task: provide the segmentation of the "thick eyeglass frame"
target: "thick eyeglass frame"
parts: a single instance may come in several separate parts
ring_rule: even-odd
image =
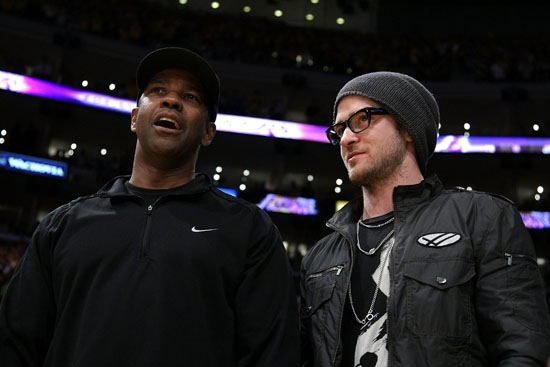
[[[331,125],[326,131],[326,135],[331,144],[336,146],[340,144],[341,138],[347,126],[351,131],[355,133],[359,133],[365,130],[370,127],[371,123],[371,119],[372,115],[382,115],[389,114],[386,110],[382,108],[370,107],[365,107],[355,112],[345,121]],[[353,119],[361,113],[366,113],[367,118],[367,122],[365,127],[357,130],[352,127],[352,123]],[[336,131],[336,127],[340,126],[344,127],[342,128],[340,136]]]

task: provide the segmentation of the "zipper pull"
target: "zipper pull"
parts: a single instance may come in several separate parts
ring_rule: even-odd
[[[147,214],[150,215],[151,215],[153,209],[153,205],[149,205],[147,209]]]
[[[343,268],[343,266],[338,266],[336,276],[339,276]]]
[[[508,253],[505,253],[505,255],[507,258],[507,265],[510,266],[512,265],[512,261],[513,255]]]

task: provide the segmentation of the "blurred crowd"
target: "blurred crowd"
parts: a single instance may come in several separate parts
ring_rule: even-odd
[[[478,81],[550,81],[550,41],[547,37],[533,38],[500,38],[490,34],[474,37],[440,37],[436,35],[431,38],[410,36],[406,37],[395,37],[311,28],[297,28],[278,21],[256,17],[250,14],[235,16],[208,13],[193,13],[183,6],[168,6],[169,3],[121,0],[85,0],[76,2],[27,0],[1,0],[0,11],[48,23],[59,27],[65,31],[62,41],[69,47],[79,47],[78,32],[84,32],[129,43],[150,47],[178,44],[197,51],[209,59],[238,63],[268,65],[286,68],[356,75],[369,71],[388,70],[405,72],[425,81],[473,80]],[[35,73],[52,72],[50,65],[41,65]]]

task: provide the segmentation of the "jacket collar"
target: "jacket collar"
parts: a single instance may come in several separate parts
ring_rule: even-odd
[[[443,191],[443,185],[436,175],[431,175],[419,183],[414,185],[409,185],[397,186],[393,191],[393,196],[394,212],[397,215],[409,207],[414,206],[421,202],[427,201],[432,197],[437,195]],[[356,229],[356,225],[363,211],[363,200],[362,196],[352,200],[336,213],[327,221],[326,225],[331,228],[346,232],[353,238]]]
[[[131,178],[127,175],[114,177],[97,192],[98,197],[133,196],[126,190],[125,183]],[[178,191],[177,195],[191,195],[205,192],[211,189],[212,185],[210,178],[205,174],[199,173],[195,175],[194,179],[181,187],[181,191]]]

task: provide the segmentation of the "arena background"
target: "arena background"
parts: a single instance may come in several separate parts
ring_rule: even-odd
[[[234,1],[175,0],[71,1],[1,0],[0,5],[0,108],[0,161],[10,154],[15,157],[43,158],[67,164],[67,178],[49,177],[0,167],[0,285],[5,287],[38,222],[52,209],[81,195],[92,194],[113,176],[130,173],[135,144],[128,113],[114,111],[11,91],[6,75],[27,76],[56,84],[131,101],[135,99],[134,73],[138,60],[151,49],[170,45],[188,47],[209,59],[221,78],[221,114],[325,126],[330,123],[334,97],[342,85],[352,77],[368,71],[389,70],[407,73],[421,80],[434,93],[441,107],[441,136],[528,137],[524,146],[498,150],[494,153],[435,153],[428,168],[442,179],[446,187],[459,186],[503,195],[514,201],[522,212],[539,214],[538,225],[548,226],[550,207],[549,103],[550,99],[550,29],[547,25],[550,2],[541,0],[508,1],[480,0],[445,1],[429,0],[264,0]],[[285,197],[315,199],[315,215],[300,215],[268,211],[281,232],[295,271],[304,253],[329,231],[323,223],[334,213],[338,200],[347,201],[361,193],[348,182],[338,151],[327,143],[219,131],[211,147],[201,150],[198,170],[213,175],[218,174],[217,186],[236,190],[238,196],[259,204],[268,194],[277,194],[280,210]],[[537,251],[540,268],[546,283],[550,285],[550,228],[529,228]],[[537,141],[546,142],[546,148],[531,144]]]

